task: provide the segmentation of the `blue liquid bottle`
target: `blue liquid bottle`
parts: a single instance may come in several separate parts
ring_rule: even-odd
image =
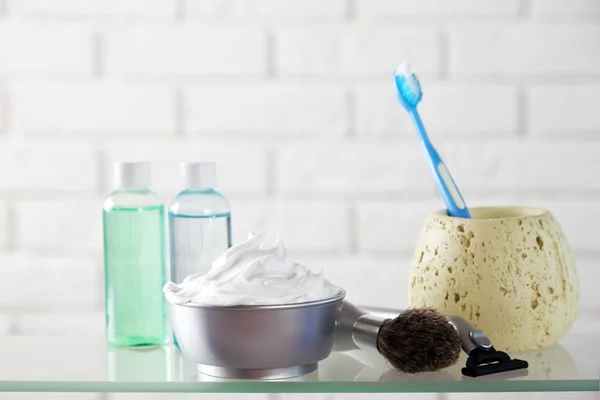
[[[227,199],[215,189],[216,185],[216,167],[214,163],[181,163],[180,172],[184,190],[177,195],[169,207],[169,225],[171,282],[180,283],[186,277],[193,274],[204,274],[209,271],[213,261],[220,256],[232,245],[231,232],[231,218],[230,205]]]

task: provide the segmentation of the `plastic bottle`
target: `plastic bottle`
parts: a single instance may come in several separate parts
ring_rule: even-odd
[[[103,211],[105,274],[105,296],[106,336],[109,343],[116,346],[132,346],[161,345],[167,342],[169,337],[167,314],[167,303],[162,290],[167,278],[165,243],[165,223],[164,206],[157,195],[150,190],[151,180],[149,163],[116,163],[114,172],[117,189],[105,200]]]
[[[181,179],[184,190],[177,195],[169,207],[169,217],[171,281],[179,283],[186,277],[193,274],[205,274],[210,269],[212,262],[226,251],[231,245],[231,218],[230,205],[227,199],[215,189],[216,185],[216,167],[214,163],[181,163],[180,168]]]

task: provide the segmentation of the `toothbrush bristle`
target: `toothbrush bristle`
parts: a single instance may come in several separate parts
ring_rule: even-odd
[[[413,107],[418,104],[422,97],[422,92],[419,80],[415,74],[411,72],[408,63],[403,63],[395,69],[396,82],[399,93],[408,106]]]
[[[421,99],[422,95],[419,83],[415,76],[411,76],[400,77],[400,85],[399,89],[400,93],[405,100],[409,105],[414,106],[418,104]]]
[[[404,76],[409,74],[410,72],[410,67],[408,63],[402,63],[396,68],[395,73],[398,76]]]

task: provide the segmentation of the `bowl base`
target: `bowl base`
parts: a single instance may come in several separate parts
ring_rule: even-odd
[[[318,363],[306,365],[276,368],[254,369],[249,369],[222,367],[198,364],[198,372],[214,377],[232,379],[257,379],[261,380],[278,379],[285,379],[307,374],[317,370]]]

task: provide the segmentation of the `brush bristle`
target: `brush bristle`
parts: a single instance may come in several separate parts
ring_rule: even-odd
[[[384,324],[380,329],[377,340],[377,347],[379,352],[397,371],[411,374],[415,373],[437,371],[455,364],[460,356],[461,348],[461,343],[458,333],[453,326],[448,323],[444,315],[431,308],[406,309],[402,314]]]

